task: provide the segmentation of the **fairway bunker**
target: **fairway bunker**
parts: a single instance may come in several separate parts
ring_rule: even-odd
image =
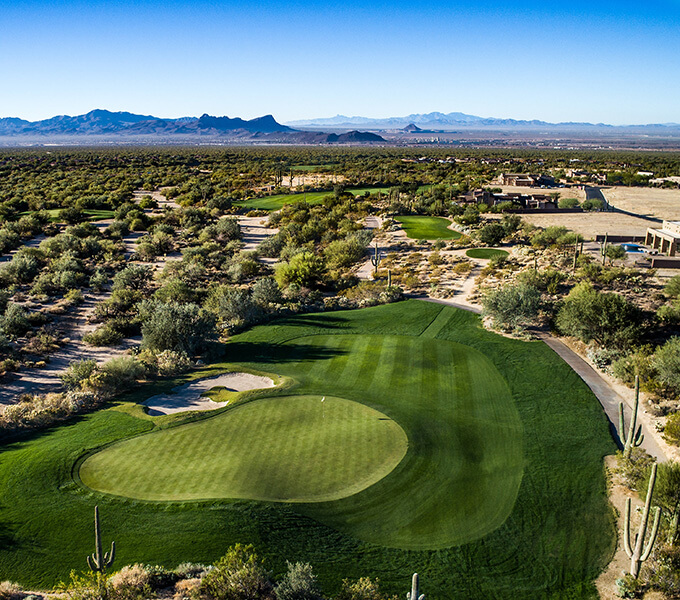
[[[84,484],[99,491],[145,500],[178,501],[223,498],[233,498],[287,502],[323,502],[340,499],[364,490],[389,474],[405,456],[408,445],[406,433],[397,423],[380,412],[357,402],[335,397],[306,395],[259,399],[233,408],[209,419],[151,433],[112,445],[89,457],[81,466],[80,477]]]
[[[148,415],[157,416],[189,411],[206,411],[225,407],[229,402],[216,402],[203,395],[206,391],[219,387],[224,388],[229,391],[238,392],[250,390],[270,388],[275,386],[273,380],[267,377],[244,373],[226,373],[214,377],[199,379],[174,388],[170,394],[162,394],[151,397],[143,403],[148,409]]]

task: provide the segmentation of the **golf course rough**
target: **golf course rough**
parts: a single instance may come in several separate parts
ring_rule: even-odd
[[[291,316],[234,336],[226,346],[225,363],[211,365],[189,376],[198,379],[233,370],[281,376],[290,384],[252,394],[218,412],[190,417],[148,417],[136,404],[187,381],[187,377],[157,382],[138,389],[110,407],[2,445],[0,468],[0,580],[12,579],[31,589],[44,589],[66,580],[71,569],[85,568],[83,557],[92,551],[91,515],[94,504],[99,504],[104,540],[116,540],[119,565],[142,563],[173,567],[183,562],[213,563],[234,543],[252,543],[278,578],[286,571],[286,560],[312,563],[326,594],[334,595],[345,578],[379,577],[386,594],[402,593],[408,573],[419,572],[425,594],[432,598],[553,599],[596,598],[593,580],[609,561],[615,549],[614,520],[607,502],[602,456],[614,451],[607,420],[595,397],[579,377],[544,343],[509,339],[484,330],[475,314],[432,303],[411,300],[367,309]],[[78,469],[87,459],[130,444],[203,425],[217,428],[247,407],[268,406],[296,397],[315,399],[312,408],[324,395],[381,413],[403,431],[408,440],[407,452],[392,470],[384,450],[370,460],[387,471],[377,482],[349,495],[326,501],[288,502],[221,497],[209,500],[148,501],[95,491],[80,482]],[[220,468],[227,441],[205,456]],[[338,495],[348,493],[335,473],[331,479]],[[186,479],[177,483],[176,490],[191,491]],[[191,484],[205,492],[207,483],[198,480]],[[139,467],[146,474],[152,462]]]

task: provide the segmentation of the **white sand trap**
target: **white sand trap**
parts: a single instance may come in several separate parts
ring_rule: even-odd
[[[228,402],[214,402],[209,398],[201,395],[205,392],[216,387],[223,387],[230,391],[239,392],[249,390],[261,389],[275,387],[274,383],[271,378],[244,373],[227,373],[217,376],[201,379],[173,388],[172,393],[153,396],[143,403],[149,408],[148,413],[153,416],[164,415],[187,411],[201,411],[212,410],[226,406]]]

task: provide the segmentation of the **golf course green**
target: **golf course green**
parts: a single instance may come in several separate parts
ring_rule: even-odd
[[[401,224],[408,237],[412,239],[425,240],[439,240],[457,239],[462,236],[459,232],[449,229],[450,221],[442,217],[414,216],[399,216],[394,219]]]
[[[356,493],[378,481],[395,467],[407,452],[407,438],[402,429],[393,421],[380,413],[361,404],[328,396],[288,396],[249,403],[214,418],[137,437],[109,447],[87,459],[79,471],[84,484],[100,491],[147,500],[185,500],[215,498],[247,498],[260,500],[310,502],[336,499]]]
[[[289,316],[235,335],[225,346],[224,362],[208,365],[186,376],[145,385],[99,411],[2,444],[0,459],[0,576],[39,590],[65,580],[72,569],[85,569],[85,556],[92,551],[92,507],[99,505],[104,545],[116,540],[116,568],[137,562],[172,567],[184,562],[214,563],[233,543],[252,543],[276,576],[286,572],[286,561],[311,562],[326,593],[335,594],[344,578],[379,577],[385,592],[401,594],[413,571],[420,573],[424,592],[430,598],[554,599],[595,598],[594,580],[616,549],[612,513],[607,502],[602,457],[615,449],[602,408],[584,382],[544,343],[509,339],[482,329],[478,315],[438,304],[411,300],[360,310]],[[234,396],[227,407],[211,412],[153,417],[144,413],[143,400],[189,381],[235,370],[279,376],[284,385]]]
[[[510,255],[507,251],[501,249],[493,248],[473,248],[466,251],[466,256],[471,258],[482,259],[502,258],[506,258]]]

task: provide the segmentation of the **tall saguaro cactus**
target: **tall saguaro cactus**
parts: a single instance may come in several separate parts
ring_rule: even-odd
[[[111,547],[111,551],[108,553],[102,554],[102,546],[100,524],[98,506],[95,506],[94,512],[95,532],[95,553],[87,557],[87,563],[92,572],[105,573],[108,568],[112,566],[115,556],[115,541],[112,542]]]
[[[624,523],[624,548],[628,556],[631,560],[630,573],[634,578],[638,577],[642,563],[648,559],[650,555],[657,536],[660,519],[661,511],[660,507],[655,507],[655,515],[650,536],[645,546],[645,540],[648,524],[649,514],[654,487],[656,479],[657,465],[653,464],[644,509],[638,532],[635,537],[634,543],[634,547],[631,547],[630,533],[631,499],[626,499],[626,505]]]
[[[639,406],[639,376],[635,376],[635,397],[633,409],[630,420],[628,433],[624,434],[624,410],[623,403],[619,404],[619,430],[624,446],[624,458],[629,458],[633,447],[639,447],[644,439],[642,432],[642,425],[638,426],[636,431],[638,410]]]
[[[379,250],[377,242],[375,242],[374,247],[374,252],[372,256],[371,257],[371,263],[374,267],[374,272],[377,274],[379,264],[381,259]]]
[[[426,595],[422,594],[418,595],[419,591],[419,577],[417,573],[414,573],[412,579],[412,588],[410,592],[407,592],[406,597],[407,600],[424,600]]]

